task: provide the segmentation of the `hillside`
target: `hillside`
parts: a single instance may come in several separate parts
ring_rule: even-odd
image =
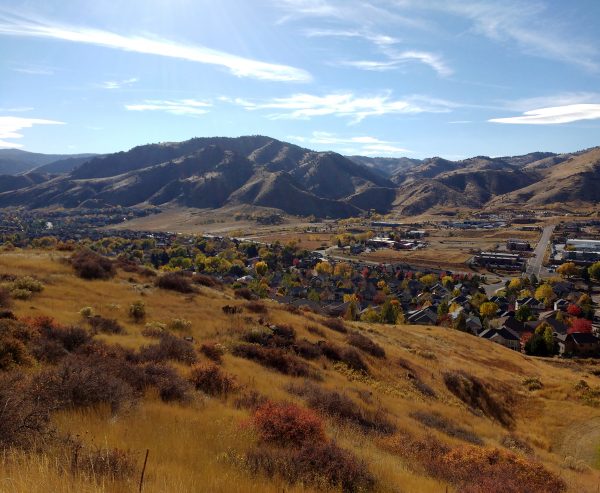
[[[58,173],[70,171],[76,166],[95,155],[93,154],[75,154],[71,155],[34,153],[15,149],[0,149],[0,175],[7,174],[12,175],[16,175],[34,170],[43,173]]]
[[[145,452],[150,450],[143,491],[282,492],[358,491],[423,493],[445,491],[560,491],[594,493],[600,479],[599,462],[600,424],[594,394],[600,392],[598,367],[585,362],[532,358],[458,331],[437,327],[369,324],[336,321],[267,301],[251,302],[233,297],[233,292],[205,279],[186,295],[157,287],[146,269],[120,269],[114,279],[89,281],[76,277],[63,252],[20,250],[0,253],[0,267],[5,278],[31,276],[42,282],[44,289],[26,301],[15,301],[11,309],[19,320],[0,319],[5,337],[8,329],[23,340],[20,365],[0,374],[2,414],[0,441],[12,437],[11,447],[0,459],[0,473],[13,492],[136,491]],[[8,436],[8,424],[30,405],[28,381],[51,382],[35,392],[62,392],[69,405],[57,404],[50,417],[57,436],[36,447],[26,447],[21,431]],[[136,324],[129,315],[130,305],[139,300],[145,304],[145,321]],[[290,441],[272,442],[269,426],[282,426],[282,419]],[[5,399],[21,391],[17,408]],[[197,391],[186,381],[194,375]],[[305,435],[311,437],[308,443],[297,442]],[[142,390],[131,389],[137,381]]]
[[[372,210],[385,214],[390,212],[411,215],[447,208],[483,209],[506,206],[545,207],[558,204],[575,207],[596,205],[600,199],[598,155],[599,148],[564,154],[536,152],[521,156],[491,157],[479,156],[459,161],[453,161],[437,157],[427,159],[346,157],[333,152],[317,152],[264,136],[247,136],[236,138],[196,138],[186,141],[138,146],[126,152],[90,157],[72,157],[41,166],[27,179],[0,178],[0,207],[23,206],[38,208],[54,206],[72,208],[91,204],[102,205],[187,207],[205,209],[225,209],[241,206],[273,209],[297,216],[340,217],[356,216]]]

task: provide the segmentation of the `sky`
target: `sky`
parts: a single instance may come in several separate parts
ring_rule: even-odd
[[[348,155],[464,158],[477,155],[501,156],[540,151],[568,152],[600,145],[600,1],[596,0],[248,0],[93,0],[0,0],[0,147],[50,153],[116,152],[147,143],[185,140],[196,136],[266,135],[316,150],[332,150]]]

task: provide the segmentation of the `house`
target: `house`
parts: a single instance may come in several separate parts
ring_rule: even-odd
[[[568,328],[566,324],[560,321],[555,318],[550,317],[545,319],[535,321],[527,322],[525,325],[527,331],[535,332],[536,329],[541,325],[545,323],[551,326],[554,334],[566,334]]]
[[[494,324],[496,324],[497,329],[505,328],[510,330],[518,334],[522,334],[525,330],[525,326],[522,322],[518,320],[513,316],[505,316],[494,320]]]
[[[478,317],[474,316],[468,316],[466,319],[466,326],[469,331],[476,335],[480,333],[482,330],[482,325],[481,321]]]
[[[562,298],[560,298],[554,302],[554,310],[566,311],[570,303],[569,301]]]
[[[517,310],[523,306],[527,306],[533,311],[541,312],[545,310],[545,304],[531,297],[526,297],[516,300],[515,305],[515,310]]]
[[[515,351],[520,351],[520,336],[513,331],[505,327],[498,329],[487,329],[479,333],[479,337],[495,342]]]
[[[559,353],[561,356],[576,355],[592,355],[600,353],[600,339],[593,334],[585,333],[573,333],[569,334],[562,334],[557,336],[559,348]]]
[[[427,307],[419,310],[413,311],[408,313],[407,321],[410,323],[422,325],[435,325],[437,322],[437,314],[431,307]]]

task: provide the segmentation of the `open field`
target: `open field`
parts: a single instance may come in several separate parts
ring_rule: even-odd
[[[247,425],[250,412],[233,405],[242,392],[254,390],[275,401],[293,401],[303,406],[303,399],[288,392],[289,384],[302,384],[303,378],[287,376],[229,353],[241,335],[265,317],[268,323],[289,325],[295,329],[298,338],[314,342],[322,340],[345,346],[346,336],[323,326],[321,317],[308,313],[292,314],[280,305],[265,301],[266,314],[255,314],[245,309],[241,315],[225,315],[220,307],[227,304],[244,308],[247,303],[233,298],[231,293],[203,287],[193,296],[158,289],[137,274],[121,273],[111,281],[86,281],[75,277],[59,253],[29,251],[0,253],[1,273],[34,276],[45,283],[45,290],[28,301],[16,301],[13,310],[19,317],[49,315],[64,324],[83,324],[78,310],[87,305],[103,316],[114,318],[127,329],[124,335],[97,335],[106,342],[136,349],[153,341],[142,335],[142,325],[132,323],[127,314],[128,305],[141,298],[147,307],[147,321],[167,322],[174,318],[185,318],[193,323],[186,334],[194,337],[195,346],[208,341],[220,342],[227,349],[222,367],[244,389],[230,395],[215,398],[198,392],[188,404],[164,403],[152,391],[134,405],[114,414],[104,405],[56,413],[53,420],[59,430],[80,435],[85,442],[131,450],[140,465],[145,449],[151,450],[144,492],[240,491],[289,492],[324,491],[328,488],[286,484],[281,478],[249,473],[237,460],[258,442],[255,434]],[[364,407],[382,410],[399,431],[406,430],[419,436],[432,436],[452,446],[463,442],[411,419],[410,414],[434,411],[451,423],[459,423],[487,446],[502,448],[507,436],[513,436],[526,443],[534,457],[565,480],[570,492],[595,492],[600,476],[598,465],[597,408],[584,404],[573,387],[583,378],[592,389],[600,386],[600,378],[590,372],[597,367],[571,361],[546,360],[528,357],[454,330],[435,327],[346,323],[385,348],[385,361],[363,353],[370,375],[353,372],[323,358],[308,363],[320,376],[319,387],[340,391],[361,403],[359,396],[365,396]],[[365,461],[376,480],[375,492],[439,492],[452,485],[431,477],[382,445],[386,439],[325,415],[326,434]],[[0,458],[1,491],[49,491],[131,491],[138,478],[116,483],[97,478],[92,482],[56,470],[54,455],[14,453]],[[480,412],[473,411],[445,388],[444,374],[462,369],[482,381],[512,416],[512,424],[504,425]],[[521,381],[533,377],[539,378],[544,388],[528,392]],[[431,389],[432,394],[424,394],[415,383],[415,378]],[[175,365],[184,376],[190,370],[179,362]],[[310,326],[317,327],[320,335],[306,329]]]

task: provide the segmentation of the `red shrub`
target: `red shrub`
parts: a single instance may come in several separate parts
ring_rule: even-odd
[[[171,272],[161,276],[157,278],[156,283],[157,286],[162,289],[170,290],[186,294],[192,293],[196,291],[192,285],[188,277],[180,273],[175,272]]]
[[[569,328],[567,332],[570,334],[573,333],[592,333],[592,322],[586,319],[578,318],[572,321]]]
[[[189,380],[196,389],[213,396],[222,395],[226,395],[238,388],[237,387],[234,377],[222,371],[217,365],[211,363],[204,365],[196,365],[191,370]]]
[[[296,356],[288,353],[281,349],[277,348],[262,347],[254,344],[238,344],[232,351],[232,355],[255,361],[263,366],[273,369],[287,375],[306,377],[316,377],[307,364]]]
[[[311,443],[324,442],[326,438],[324,433],[322,420],[311,410],[289,403],[274,403],[269,401],[255,411],[253,418],[253,422],[263,441],[286,446],[299,446],[305,443]]]
[[[84,279],[108,279],[114,277],[115,273],[115,268],[112,262],[108,259],[88,249],[76,252],[71,258],[71,263],[78,276]]]
[[[572,316],[577,317],[581,315],[582,311],[580,307],[578,305],[574,304],[570,304],[567,309],[567,313]]]

